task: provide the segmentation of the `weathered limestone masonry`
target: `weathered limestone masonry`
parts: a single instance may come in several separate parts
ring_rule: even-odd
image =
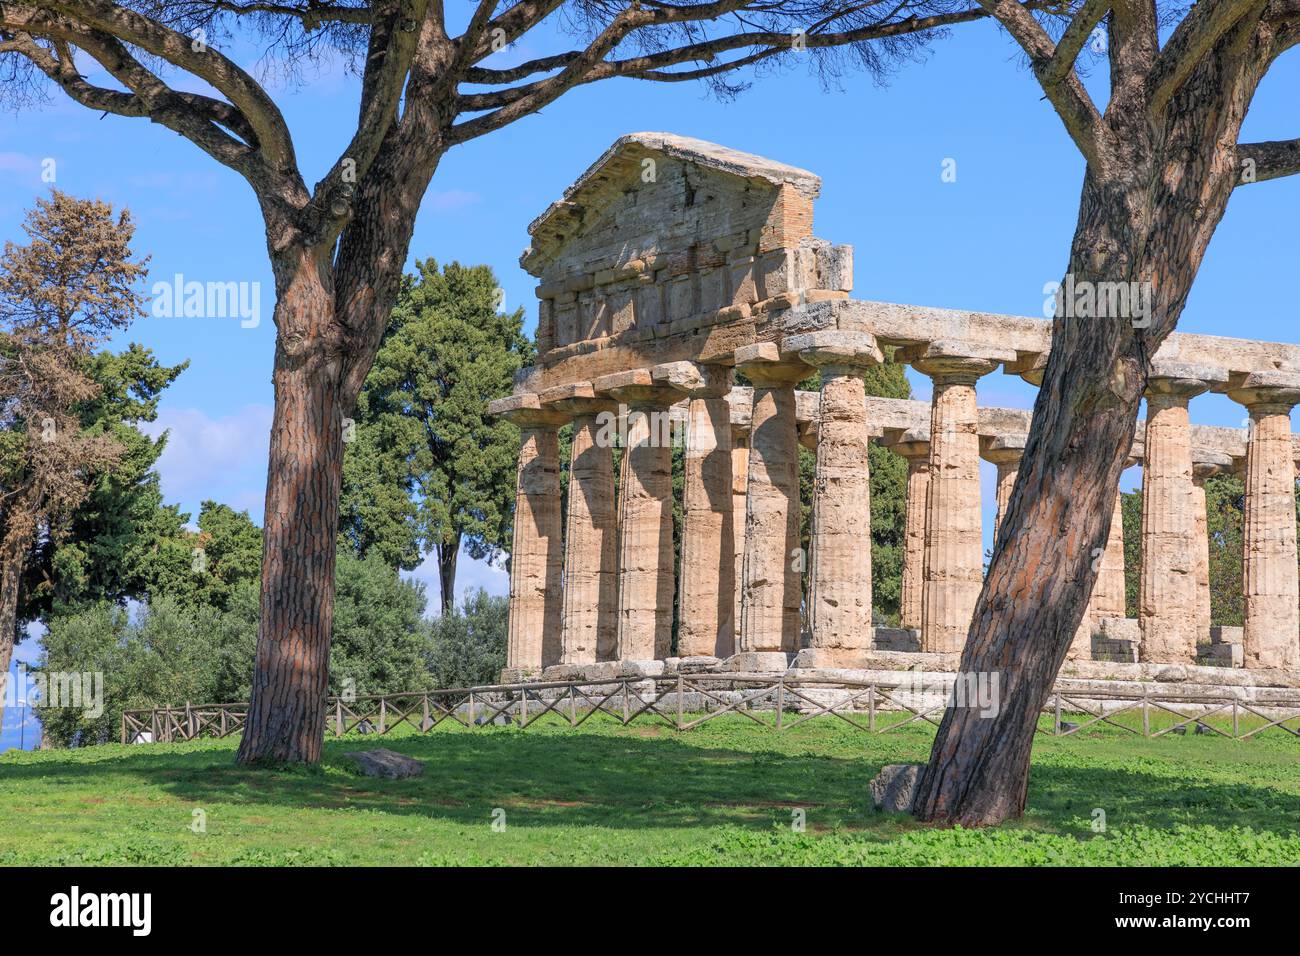
[[[904,352],[904,359],[933,380],[931,436],[931,471],[927,497],[921,649],[928,652],[959,652],[963,646],[982,583],[983,547],[981,520],[976,382],[979,378],[997,369],[1002,362],[1015,361],[1015,352],[948,340],[938,340],[921,349]]]
[[[686,430],[680,581],[678,648],[680,656],[729,657],[734,651],[734,608],[736,569],[736,540],[732,474],[733,460],[729,370],[721,366],[703,366],[685,362],[655,370],[662,381],[676,377],[689,396]]]
[[[1293,669],[1300,665],[1300,650],[1294,641],[1278,641],[1276,634],[1294,634],[1300,626],[1295,509],[1295,471],[1289,412],[1300,400],[1300,374],[1293,372],[1262,371],[1251,373],[1231,396],[1250,410],[1250,430],[1247,448],[1246,475],[1244,584],[1246,605],[1245,660],[1247,666]]]
[[[820,369],[822,382],[818,420],[811,542],[811,563],[808,602],[812,654],[808,655],[808,666],[839,666],[861,660],[861,652],[871,649],[873,638],[870,487],[864,372],[884,359],[872,336],[859,332],[825,331],[790,337],[786,343],[808,363]]]
[[[1223,370],[1180,363],[1156,364],[1147,391],[1148,414],[1144,445],[1142,542],[1144,559],[1142,568],[1139,618],[1142,629],[1142,660],[1158,663],[1194,662],[1196,653],[1196,559],[1197,545],[1190,427],[1188,405],[1191,398],[1208,390],[1212,384],[1225,384],[1227,377]]]
[[[549,389],[539,397],[544,406],[572,416],[572,431],[564,557],[563,614],[560,662],[566,664],[588,664],[614,656],[617,628],[613,610],[617,603],[615,498],[611,447],[602,447],[598,440],[602,416],[615,413],[615,403],[598,397],[589,383],[578,383]]]
[[[561,413],[542,408],[536,395],[523,394],[494,403],[494,411],[517,424],[521,433],[514,525],[508,633],[508,660],[552,663],[559,660],[561,632],[561,579],[562,563],[560,477],[558,430],[564,419]]]
[[[976,382],[997,369],[1039,384],[1050,346],[1050,321],[852,300],[852,251],[812,236],[812,207],[821,183],[813,173],[701,141],[647,132],[621,138],[529,228],[533,242],[520,261],[539,281],[538,360],[490,410],[519,423],[522,435],[512,564],[508,677],[655,673],[671,668],[888,670],[955,667],[981,584],[983,553],[979,459],[997,465],[997,525],[1005,517],[1030,424],[1029,411],[978,407]],[[1232,671],[1198,662],[1248,667],[1250,683],[1300,687],[1300,599],[1295,528],[1296,437],[1290,433],[1289,412],[1300,400],[1300,346],[1176,333],[1159,349],[1148,393],[1148,421],[1137,423],[1129,463],[1143,465],[1143,570],[1139,620],[1125,617],[1123,531],[1118,497],[1106,546],[1095,556],[1093,596],[1062,673],[1096,679],[1212,681]],[[900,629],[872,626],[869,441],[877,441],[908,461]],[[1245,466],[1246,484],[1245,635],[1210,624],[1205,478]],[[862,372],[890,354],[933,380],[932,402],[866,397]],[[1249,430],[1192,425],[1188,402],[1206,390],[1226,393],[1249,409]],[[817,452],[809,556],[800,551],[798,457],[801,443]],[[685,460],[680,564],[673,566],[672,464],[675,445]],[[561,530],[558,429],[573,425],[566,521]],[[795,390],[816,371],[821,392]],[[616,490],[612,464],[615,445],[623,449]]]
[[[905,432],[889,447],[908,462],[905,510],[904,550],[900,602],[900,624],[903,629],[920,632],[923,608],[926,508],[930,478],[930,454],[929,429]]]
[[[738,650],[754,654],[797,652],[799,648],[803,559],[799,551],[799,444],[794,385],[812,371],[795,355],[782,355],[774,343],[765,342],[737,349],[738,366],[754,383],[752,402],[746,504],[745,547],[742,566],[741,621]]]

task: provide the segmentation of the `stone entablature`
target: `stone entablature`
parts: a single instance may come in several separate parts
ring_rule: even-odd
[[[730,660],[732,668],[857,667],[871,654],[956,655],[961,649],[982,578],[980,458],[997,465],[997,522],[1009,506],[1031,422],[1031,411],[978,406],[979,381],[998,369],[1039,384],[1050,344],[1051,320],[850,300],[852,251],[811,237],[811,209],[821,183],[809,172],[664,133],[625,136],[535,224],[524,265],[542,280],[539,363],[517,375],[514,394],[490,405],[523,429],[511,580],[510,669],[526,675],[551,666],[663,660],[670,656],[675,609],[679,654]],[[1124,618],[1123,516],[1117,499],[1087,612],[1067,656],[1072,663],[1124,659],[1143,667],[1189,666],[1201,659],[1270,674],[1300,674],[1300,581],[1296,574],[1295,477],[1300,440],[1290,432],[1289,411],[1300,399],[1300,346],[1178,333],[1161,346],[1148,379],[1148,420],[1136,423],[1129,464],[1143,464],[1143,576],[1138,620]],[[901,630],[876,628],[871,616],[871,546],[867,444],[874,440],[908,460]],[[1210,624],[1205,478],[1237,470],[1246,481],[1246,626],[1232,639]],[[866,397],[862,374],[889,353],[934,381],[933,402]],[[1207,390],[1226,393],[1250,414],[1249,430],[1191,425],[1188,406]],[[654,435],[686,434],[681,567],[672,561],[672,449]],[[799,444],[817,451],[809,558],[799,541]],[[561,534],[558,428],[573,421],[568,524]],[[598,437],[596,415],[618,414],[626,448],[615,476],[612,445]],[[795,390],[816,368],[821,371],[821,393]],[[732,386],[734,370],[754,386]]]

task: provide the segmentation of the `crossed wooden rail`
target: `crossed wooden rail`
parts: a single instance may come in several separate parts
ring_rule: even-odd
[[[887,733],[921,720],[939,726],[934,716],[949,706],[945,698],[931,704],[907,699],[917,688],[912,683],[760,674],[707,673],[504,684],[328,699],[327,731],[337,737],[353,732],[385,734],[404,723],[423,733],[449,720],[469,729],[508,722],[524,729],[549,713],[564,718],[575,729],[599,712],[626,724],[643,717],[684,732],[731,712],[772,730],[789,730],[815,717],[832,716],[865,733]],[[1274,727],[1300,739],[1300,691],[1275,690],[1276,699],[1246,702],[1228,693],[1126,691],[1077,687],[1075,681],[1057,681],[1045,710],[1053,715],[1052,728],[1038,727],[1039,733],[1066,737],[1103,723],[1152,739],[1195,725],[1197,731],[1244,741]],[[121,743],[194,740],[203,737],[222,738],[242,731],[246,717],[247,703],[190,705],[122,712]],[[1152,711],[1181,718],[1171,725],[1152,731]],[[816,700],[807,693],[816,688],[841,692],[830,702]],[[1230,713],[1231,733],[1202,721]],[[1141,712],[1141,730],[1113,718],[1136,711]],[[878,721],[882,710],[909,714],[900,721]],[[1240,721],[1248,714],[1263,724],[1244,730]],[[1079,724],[1063,720],[1063,714],[1087,716]],[[762,720],[754,711],[773,711],[775,720]]]

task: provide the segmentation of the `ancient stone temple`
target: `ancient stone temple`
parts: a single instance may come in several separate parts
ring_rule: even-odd
[[[980,458],[997,466],[997,519],[1005,512],[1031,423],[1029,411],[981,407],[979,381],[999,371],[1039,383],[1050,345],[1050,321],[852,299],[853,251],[813,236],[813,208],[821,180],[807,171],[684,137],[646,132],[622,137],[529,228],[533,242],[520,261],[539,281],[538,360],[490,410],[519,424],[521,437],[511,578],[508,675],[525,678],[560,669],[641,666],[674,659],[738,670],[900,667],[908,660],[951,665],[963,646],[983,574]],[[1300,607],[1295,516],[1296,445],[1288,414],[1300,400],[1300,346],[1174,333],[1156,356],[1145,421],[1137,423],[1130,463],[1143,465],[1142,570],[1138,618],[1125,617],[1123,528],[1118,499],[1088,610],[1066,665],[1245,667],[1285,676],[1300,672]],[[908,460],[901,628],[882,627],[873,617],[868,446],[875,441]],[[1211,628],[1204,480],[1231,470],[1245,475],[1244,629]],[[887,353],[933,380],[931,403],[867,397],[862,375]],[[1189,408],[1198,394],[1223,392],[1242,405],[1248,429],[1192,425]],[[802,444],[817,454],[808,554],[800,541],[799,450]],[[673,447],[684,458],[680,562],[673,547]],[[566,487],[562,489],[559,429],[572,424]],[[795,388],[819,372],[818,392]]]

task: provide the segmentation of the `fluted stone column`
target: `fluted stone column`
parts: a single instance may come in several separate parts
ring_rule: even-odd
[[[726,397],[731,389],[731,368],[680,362],[656,367],[651,373],[656,382],[676,386],[689,397],[684,462],[683,517],[678,603],[678,655],[728,657],[734,652],[735,592],[735,549],[731,407]]]
[[[616,523],[611,433],[617,410],[615,402],[597,397],[589,381],[549,389],[540,396],[543,404],[572,417],[573,431],[570,452],[567,511],[564,550],[564,574],[560,664],[580,665],[615,659],[617,626]]]
[[[638,369],[597,378],[593,383],[596,391],[628,407],[626,445],[621,463],[618,530],[618,597],[617,634],[618,660],[641,661],[666,658],[671,652],[674,591],[674,569],[672,535],[672,447],[667,408],[682,396],[677,389],[654,383],[649,369]]]
[[[796,652],[799,646],[802,561],[799,554],[799,506],[798,438],[794,385],[810,373],[811,368],[793,356],[780,353],[774,343],[761,343],[736,350],[737,366],[754,382],[747,484],[745,546],[742,570],[741,628],[737,650],[741,652]]]
[[[732,500],[733,506],[734,562],[734,603],[733,653],[736,647],[739,636],[743,588],[743,563],[745,544],[746,505],[749,451],[749,433],[747,427],[742,434],[733,429],[732,465],[733,471]]]
[[[994,464],[997,470],[996,491],[996,505],[994,535],[995,542],[1003,519],[1009,504],[1027,439],[1027,435],[1021,434],[996,435],[987,439],[981,439],[981,454],[984,459]]]
[[[808,609],[812,644],[807,660],[811,666],[860,666],[862,654],[871,649],[873,636],[869,437],[866,415],[865,371],[884,360],[873,336],[866,333],[829,330],[790,337],[783,344],[822,372],[814,481]]]
[[[1295,508],[1295,465],[1289,412],[1300,400],[1300,372],[1269,371],[1249,374],[1241,387],[1230,392],[1231,397],[1249,408],[1250,426],[1247,446],[1243,560],[1245,601],[1244,658],[1246,667],[1300,669],[1300,587],[1297,580],[1297,550]]]
[[[1208,519],[1205,482],[1209,477],[1229,472],[1233,469],[1233,459],[1229,455],[1201,451],[1193,462],[1193,502],[1196,542],[1195,562],[1196,606],[1196,635],[1198,644],[1209,643],[1212,620]]]
[[[1067,659],[1092,659],[1092,634],[1102,620],[1126,617],[1122,496],[1117,490],[1107,542],[1101,555],[1097,556],[1099,564],[1092,594],[1079,628],[1067,653]]]
[[[905,515],[900,600],[900,624],[902,628],[919,632],[921,628],[923,603],[926,506],[930,474],[928,430],[909,430],[887,446],[906,460],[908,468],[905,496]]]
[[[524,674],[533,674],[559,661],[561,652],[561,592],[562,570],[560,477],[558,430],[569,416],[541,405],[537,395],[519,395],[493,403],[491,410],[514,422],[520,428],[521,436],[511,558],[510,591],[506,668]]]
[[[1196,652],[1196,531],[1188,402],[1227,376],[1222,370],[1172,363],[1156,366],[1151,374],[1146,395],[1148,410],[1144,443],[1142,544],[1143,550],[1139,617],[1142,633],[1141,660],[1155,663],[1194,663]]]
[[[1015,352],[1002,352],[974,344],[939,341],[907,357],[916,369],[931,377],[934,391],[931,426],[931,471],[927,499],[926,546],[921,645],[923,652],[961,652],[969,632],[972,615],[982,585],[983,565],[976,382],[983,375],[1016,358]]]

